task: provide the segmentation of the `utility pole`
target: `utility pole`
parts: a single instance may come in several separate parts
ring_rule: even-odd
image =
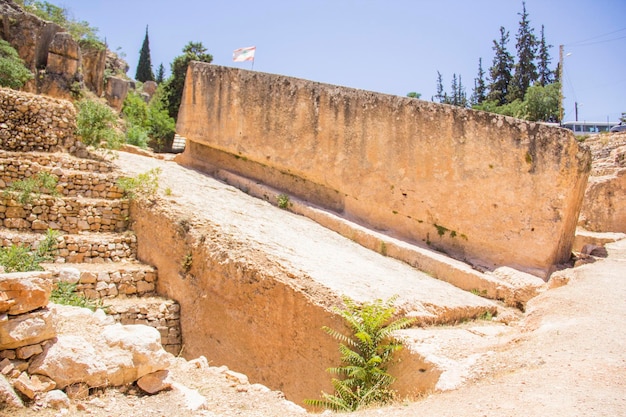
[[[558,73],[559,81],[559,123],[562,123],[564,115],[563,102],[563,71],[564,45],[560,44],[559,47],[559,75]]]

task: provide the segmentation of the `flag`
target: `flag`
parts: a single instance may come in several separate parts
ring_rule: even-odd
[[[255,46],[251,46],[253,47],[248,47],[236,49],[233,53],[233,61],[235,62],[254,61],[254,57],[256,48]]]

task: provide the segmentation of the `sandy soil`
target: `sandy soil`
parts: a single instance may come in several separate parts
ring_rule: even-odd
[[[531,301],[524,316],[513,328],[515,334],[475,363],[471,378],[454,390],[429,394],[416,402],[400,402],[394,406],[356,412],[354,416],[523,416],[613,416],[626,415],[626,323],[626,239],[608,246],[610,257],[569,271],[570,281],[568,285],[544,293]],[[114,390],[103,391],[97,396],[74,402],[67,413],[46,409],[30,409],[1,415],[21,417],[66,415],[107,416],[291,416],[307,414],[301,408],[284,400],[281,394],[232,376],[223,368],[206,366],[202,360],[190,363],[179,359],[170,371],[175,384],[174,389],[154,396],[145,396],[132,389],[125,393]],[[206,401],[200,405],[200,394]]]

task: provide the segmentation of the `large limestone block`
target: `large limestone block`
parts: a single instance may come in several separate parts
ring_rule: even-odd
[[[80,48],[78,44],[69,33],[65,32],[55,33],[53,40],[49,46],[48,61],[45,72],[57,74],[66,74],[66,78],[70,79],[73,78],[78,71],[80,64]]]
[[[0,315],[0,350],[13,349],[25,346],[32,345],[54,338],[56,335],[56,329],[53,320],[53,316],[49,309],[41,309],[36,311],[15,316],[10,316],[6,314]]]
[[[579,225],[590,231],[597,232],[619,232],[626,233],[626,168],[622,168],[614,172],[610,175],[595,177],[591,178],[585,194],[583,205],[580,216]]]
[[[172,355],[166,352],[161,345],[161,337],[159,331],[153,327],[142,325],[121,325],[120,323],[103,328],[102,336],[109,348],[131,353],[135,375],[133,381],[145,375],[158,371],[167,369],[170,365]]]
[[[118,111],[121,111],[123,103],[128,93],[129,89],[129,83],[128,81],[118,77],[109,77],[107,80],[105,90],[105,97],[109,105]]]
[[[167,369],[173,357],[161,347],[159,331],[151,327],[140,325],[125,325],[117,324],[104,327],[100,333],[83,336],[74,335],[60,335],[55,342],[48,344],[43,353],[33,360],[29,368],[29,374],[39,374],[47,376],[56,382],[58,388],[62,389],[73,384],[84,383],[91,387],[102,386],[119,386],[129,384],[148,374]]]
[[[9,300],[13,300],[14,302],[7,312],[10,315],[17,315],[32,311],[47,306],[50,297],[52,286],[49,273],[37,273],[34,276],[32,272],[23,273],[0,274],[0,292],[4,292],[7,296]]]
[[[106,386],[107,374],[107,367],[99,353],[94,346],[83,337],[74,335],[60,335],[54,343],[49,343],[43,353],[33,360],[28,370],[29,374],[40,374],[48,377],[55,381],[59,390],[75,383],[84,382],[91,386]]]

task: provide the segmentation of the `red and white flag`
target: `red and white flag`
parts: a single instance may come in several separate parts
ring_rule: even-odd
[[[255,46],[251,46],[253,47],[248,47],[236,49],[233,53],[233,61],[235,62],[254,61],[254,57],[256,48]]]

